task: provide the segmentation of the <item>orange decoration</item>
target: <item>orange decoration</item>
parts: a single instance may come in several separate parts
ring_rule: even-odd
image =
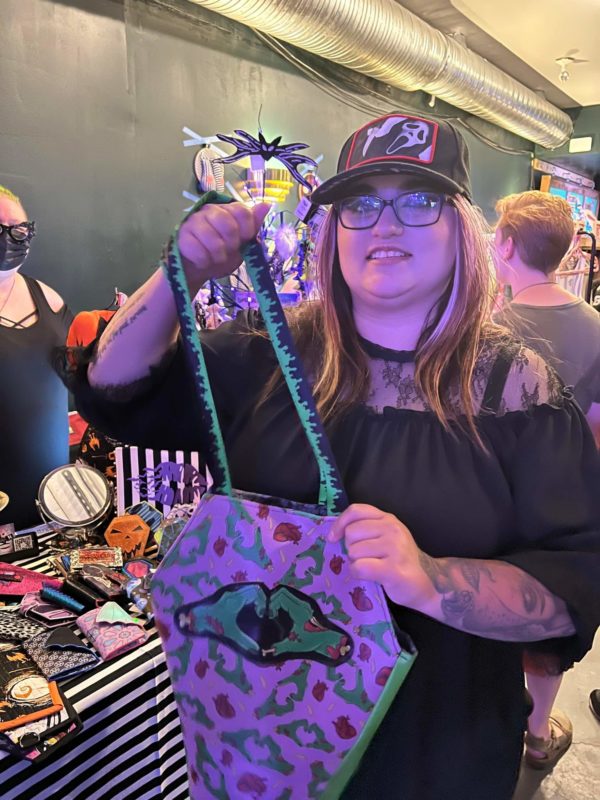
[[[143,557],[150,533],[150,527],[138,514],[120,516],[114,519],[107,528],[104,535],[107,544],[112,547],[121,547],[124,561]]]

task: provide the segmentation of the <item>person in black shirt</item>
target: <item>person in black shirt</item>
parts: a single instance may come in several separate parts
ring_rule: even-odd
[[[13,523],[18,531],[41,522],[35,503],[40,482],[50,470],[69,462],[67,391],[53,368],[53,350],[63,344],[73,315],[56,291],[21,272],[35,233],[35,223],[29,221],[20,200],[8,189],[0,186],[0,490],[8,496],[8,503],[0,512],[0,524]]]
[[[349,137],[341,152],[337,173],[312,193],[314,204],[332,204],[320,233],[316,271],[321,298],[288,313],[351,505],[337,520],[333,536],[345,540],[354,576],[382,584],[397,624],[413,638],[420,654],[342,797],[385,800],[510,800],[517,780],[528,713],[522,670],[523,647],[551,654],[564,669],[587,653],[600,618],[600,462],[586,420],[551,368],[490,321],[492,278],[482,216],[472,205],[467,150],[460,133],[448,123],[394,113],[368,123]],[[116,439],[147,446],[202,449],[204,440],[193,385],[179,341],[175,306],[163,272],[158,269],[113,318],[99,341],[68,377],[83,416]],[[310,503],[316,495],[319,474],[290,397],[277,376],[275,358],[259,315],[249,312],[201,336],[235,487],[248,491]],[[267,207],[207,203],[180,227],[179,243],[192,297],[207,279],[229,275],[239,264],[241,246],[256,236]]]

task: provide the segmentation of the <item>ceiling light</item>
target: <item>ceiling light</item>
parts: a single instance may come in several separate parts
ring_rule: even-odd
[[[570,76],[569,68],[571,65],[589,62],[585,59],[581,59],[566,55],[555,59],[555,63],[560,67],[559,75],[559,79],[561,82],[565,82],[569,80]],[[569,52],[578,52],[576,49]]]
[[[560,69],[559,74],[559,79],[562,83],[568,81],[570,74],[567,68],[569,65],[573,63],[573,59],[570,57],[563,57],[554,60],[559,66]]]

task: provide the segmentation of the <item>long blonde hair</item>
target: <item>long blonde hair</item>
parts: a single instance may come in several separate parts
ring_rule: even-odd
[[[483,344],[503,338],[507,330],[490,322],[495,283],[486,236],[490,231],[481,213],[460,195],[451,198],[457,214],[457,243],[454,270],[440,299],[433,307],[417,345],[415,357],[415,382],[429,407],[447,430],[455,423],[469,431],[481,446],[481,441],[475,425],[475,400],[473,390],[473,375]],[[335,211],[331,210],[322,225],[315,264],[315,277],[321,300],[305,303],[287,316],[300,352],[312,376],[314,393],[320,415],[324,421],[335,419],[356,404],[366,402],[370,388],[370,376],[367,356],[361,345],[353,317],[351,293],[342,275],[338,257]]]

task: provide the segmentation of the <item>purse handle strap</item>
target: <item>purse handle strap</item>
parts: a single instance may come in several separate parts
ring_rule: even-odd
[[[262,245],[255,241],[247,246],[242,254],[256,293],[257,300],[279,364],[302,426],[319,467],[319,503],[325,506],[328,514],[340,513],[348,504],[332,451],[317,411],[311,389],[307,380],[281,305],[271,278]],[[212,191],[205,194],[192,208],[182,222],[176,228],[167,245],[162,266],[174,296],[180,323],[185,352],[192,371],[201,406],[202,422],[208,435],[210,466],[216,491],[232,496],[233,489],[222,431],[219,423],[213,394],[192,307],[192,301],[185,276],[178,244],[178,235],[181,224],[204,205],[210,203],[222,204],[232,202],[228,196]]]

